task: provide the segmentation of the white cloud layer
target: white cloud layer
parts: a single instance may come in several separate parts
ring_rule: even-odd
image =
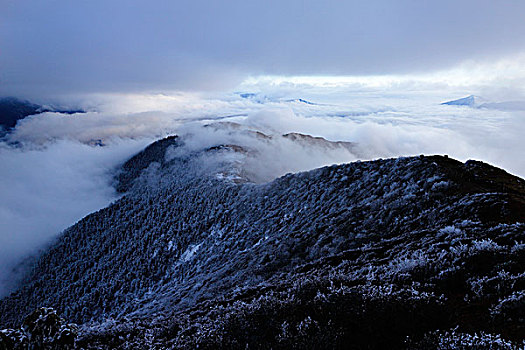
[[[131,154],[141,149],[148,142],[144,140],[128,141],[115,141],[106,147],[93,147],[73,141],[61,140],[38,148],[12,148],[0,143],[0,162],[1,166],[0,177],[0,236],[0,297],[11,285],[13,276],[10,271],[20,259],[33,253],[67,227],[89,213],[107,205],[117,197],[112,185],[111,180],[115,165],[123,161]]]
[[[19,122],[7,141],[20,146],[14,147],[2,142],[0,149],[0,223],[0,290],[6,290],[12,280],[8,272],[22,257],[33,252],[65,228],[88,213],[105,206],[116,197],[111,185],[111,178],[116,167],[151,141],[172,133],[194,132],[194,148],[229,142],[244,142],[261,150],[256,162],[247,163],[253,173],[258,174],[261,181],[289,172],[305,170],[324,165],[360,159],[425,154],[446,154],[461,160],[473,158],[489,162],[520,176],[525,176],[525,138],[525,111],[441,105],[441,102],[474,94],[492,102],[523,101],[524,74],[511,75],[502,67],[499,74],[487,74],[470,82],[459,79],[465,71],[436,76],[344,77],[267,77],[247,80],[233,93],[112,94],[92,94],[63,97],[63,102],[86,108],[90,113],[70,115],[47,113],[29,117]],[[357,153],[316,151],[282,140],[272,145],[231,138],[226,134],[204,134],[195,126],[216,121],[234,121],[247,127],[276,135],[291,132],[300,132],[329,139],[356,142],[359,148]],[[490,71],[490,65],[483,68],[468,68],[472,72]],[[86,144],[99,140],[107,146],[95,147]],[[254,93],[243,98],[238,93]],[[519,66],[511,71],[519,73]]]

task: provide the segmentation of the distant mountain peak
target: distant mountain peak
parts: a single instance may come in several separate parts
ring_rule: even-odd
[[[275,102],[276,103],[297,103],[309,105],[318,105],[320,104],[301,98],[284,99],[275,97],[271,97],[257,93],[247,92],[245,93],[237,93],[241,98],[250,100],[259,103]]]
[[[290,99],[282,101],[284,102],[290,102],[301,103],[309,105],[318,105],[318,103],[316,103],[300,98],[296,98],[298,99]]]
[[[473,108],[481,109],[485,109],[505,111],[525,111],[525,101],[521,100],[515,100],[495,102],[486,99],[475,95],[469,95],[469,96],[462,98],[441,103],[441,105],[461,106],[465,106]]]
[[[218,122],[210,124],[204,125],[201,130],[194,130],[190,133],[184,133],[177,136],[173,135],[153,143],[124,163],[116,177],[116,189],[122,193],[131,190],[135,183],[152,164],[158,164],[160,172],[168,172],[179,167],[179,161],[185,163],[194,162],[199,164],[194,170],[197,177],[211,176],[222,179],[233,179],[235,183],[242,183],[246,182],[259,183],[268,181],[293,169],[288,161],[272,170],[270,164],[264,167],[262,174],[260,164],[272,154],[276,154],[274,163],[279,164],[279,158],[285,153],[300,149],[307,152],[311,158],[316,154],[325,157],[330,156],[345,155],[349,157],[356,156],[360,151],[357,143],[344,141],[331,141],[321,137],[294,132],[282,135],[278,133],[267,134],[248,126],[233,122]],[[213,141],[203,143],[197,146],[206,137]]]
[[[441,103],[443,105],[464,106],[475,107],[486,101],[484,99],[478,96],[474,95],[469,95],[469,96],[458,99],[445,102]]]

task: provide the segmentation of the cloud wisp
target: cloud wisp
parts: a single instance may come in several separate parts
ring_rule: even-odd
[[[0,296],[7,292],[14,280],[11,271],[22,258],[34,253],[64,229],[87,214],[108,205],[111,201],[117,198],[110,179],[116,165],[124,161],[129,155],[141,149],[148,142],[143,140],[114,142],[106,147],[93,147],[73,141],[62,140],[37,148],[13,148],[0,143],[0,163],[2,167],[0,174],[0,220],[2,224],[0,228]]]

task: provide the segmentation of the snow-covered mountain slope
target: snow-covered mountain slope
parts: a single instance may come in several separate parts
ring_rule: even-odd
[[[308,147],[316,147],[328,149],[345,149],[351,152],[358,152],[356,144],[351,142],[337,141],[329,141],[321,137],[314,137],[310,135],[306,135],[298,133],[288,133],[282,136]]]
[[[164,169],[170,167],[173,159],[186,159],[197,156],[208,156],[216,175],[220,177],[230,177],[235,178],[237,182],[266,182],[284,174],[313,168],[332,163],[340,163],[355,159],[362,153],[358,145],[352,142],[336,141],[329,141],[324,138],[298,133],[279,134],[264,132],[233,122],[218,122],[192,128],[179,137],[171,136],[153,143],[140,153],[126,162],[117,177],[117,191],[124,192],[129,190],[134,180],[152,163]],[[226,163],[222,167],[215,163],[217,159]],[[222,153],[221,157],[216,157],[217,152]],[[225,153],[220,151],[232,151]]]
[[[474,161],[463,163],[441,156],[390,159],[336,165],[284,176],[269,182],[254,183],[254,165],[249,159],[258,159],[261,150],[238,144],[192,147],[192,140],[172,137],[152,145],[124,165],[119,188],[127,193],[112,205],[88,216],[65,231],[38,260],[18,291],[0,301],[1,326],[15,326],[38,306],[53,306],[65,319],[81,324],[77,346],[85,348],[292,348],[384,348],[423,347],[434,344],[459,344],[465,340],[495,344],[501,340],[519,342],[525,339],[522,318],[525,306],[525,181],[486,164]]]

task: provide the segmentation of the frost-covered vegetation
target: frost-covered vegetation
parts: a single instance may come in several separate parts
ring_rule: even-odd
[[[183,144],[174,137],[157,143],[125,164],[118,187],[127,194],[109,207],[92,214],[65,231],[49,250],[42,254],[20,289],[0,302],[1,325],[13,327],[20,323],[23,316],[41,305],[52,305],[65,319],[80,324],[77,347],[98,349],[175,348],[433,348],[479,347],[508,348],[520,345],[525,337],[525,182],[487,164],[471,161],[464,164],[441,156],[404,158],[352,163],[287,175],[268,183],[254,184],[243,165],[252,152],[241,146],[226,145],[188,152],[173,151]]]
[[[73,324],[68,324],[56,314],[56,309],[41,307],[26,317],[23,322],[21,327],[16,329],[8,329],[0,330],[0,349],[18,349],[22,350],[29,349],[73,349],[75,345],[75,341],[77,334],[77,325]]]

